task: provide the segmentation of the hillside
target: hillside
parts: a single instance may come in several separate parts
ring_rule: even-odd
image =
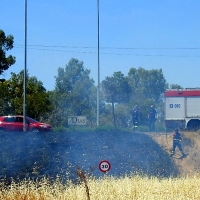
[[[172,143],[172,133],[164,134],[166,133],[135,133],[115,131],[105,132],[69,132],[40,134],[36,133],[4,133],[0,135],[0,152],[1,156],[0,161],[0,172],[1,178],[10,179],[12,176],[14,179],[33,178],[38,178],[47,176],[53,179],[59,174],[63,180],[69,179],[76,180],[77,178],[76,171],[78,166],[84,170],[89,172],[96,177],[100,177],[105,175],[97,168],[101,160],[108,160],[111,164],[111,169],[107,174],[117,177],[127,174],[140,173],[145,174],[149,176],[166,177],[176,176],[196,173],[200,171],[200,134],[196,132],[183,132],[183,148],[188,156],[182,160],[170,157],[169,153]]]
[[[181,175],[187,175],[196,173],[200,173],[200,132],[184,132],[182,131],[181,133],[183,137],[182,145],[185,153],[187,154],[187,157],[183,159],[179,159],[181,154],[178,149],[176,149],[176,153],[177,155],[173,158],[172,159],[179,171]],[[156,142],[157,143],[169,154],[172,146],[172,135],[173,133],[153,133],[149,134]]]

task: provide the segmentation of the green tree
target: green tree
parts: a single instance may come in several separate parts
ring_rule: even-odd
[[[171,84],[170,87],[170,89],[183,89],[183,87],[177,84]]]
[[[15,38],[11,35],[6,36],[3,30],[0,30],[0,74],[1,74],[6,70],[12,65],[15,63],[15,57],[11,56],[13,55],[6,56],[6,51],[11,50],[13,47],[14,39]]]
[[[9,81],[3,81],[5,82],[0,82],[0,115],[6,115],[10,114],[12,109],[9,102]]]
[[[57,118],[56,123],[54,120],[55,125],[66,126],[67,122],[68,116],[73,115],[82,115],[87,116],[87,119],[92,119],[93,113],[91,116],[91,112],[96,104],[96,100],[94,100],[93,96],[94,90],[96,94],[96,92],[94,84],[94,80],[89,77],[90,73],[90,70],[84,68],[83,62],[76,59],[72,58],[68,63],[65,68],[58,67],[58,75],[55,77],[56,79],[55,91],[52,94],[53,100],[55,107],[52,117],[56,115]]]
[[[24,71],[22,70],[19,74],[11,73],[11,78],[3,83],[0,84],[0,94],[4,97],[0,100],[4,102],[1,106],[1,113],[4,114],[23,114],[23,81]],[[52,105],[50,101],[49,96],[41,81],[38,81],[36,77],[29,77],[29,75],[27,75],[27,103],[26,101],[27,107],[27,115],[31,117],[39,120],[39,119],[43,114],[52,110]]]
[[[139,69],[131,68],[128,73],[128,77],[129,83],[131,87],[132,91],[132,97],[138,96],[137,97],[140,101],[141,99],[148,98],[152,99],[156,102],[160,100],[161,95],[165,90],[167,87],[166,81],[161,69],[157,70],[158,69],[146,70],[140,67]]]
[[[162,100],[163,94],[167,87],[166,79],[165,78],[163,74],[162,69],[158,69],[146,70],[140,67],[139,69],[132,68],[129,70],[128,75],[129,84],[131,88],[131,99],[129,103],[130,109],[136,104],[139,106],[140,110],[140,121],[143,125],[147,123],[147,117],[149,108],[151,104],[155,105],[156,107],[160,106],[161,103],[162,105]]]
[[[112,107],[113,123],[113,124],[116,128],[116,122],[115,109],[115,104],[117,104],[124,103],[129,101],[130,89],[130,87],[128,83],[128,79],[120,72],[114,72],[113,76],[111,77],[106,77],[105,80],[102,81],[102,92],[103,98],[107,103],[111,103]]]

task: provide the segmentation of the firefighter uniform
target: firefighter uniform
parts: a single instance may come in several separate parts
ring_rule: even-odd
[[[135,130],[138,126],[139,114],[138,106],[136,105],[135,105],[131,112],[132,117],[132,121],[134,130],[135,132]]]
[[[154,131],[155,130],[155,126],[156,116],[157,112],[153,105],[151,105],[150,109],[148,114],[149,124],[150,131]]]
[[[178,147],[180,151],[182,154],[182,156],[186,156],[185,155],[183,151],[183,149],[181,144],[182,140],[182,137],[179,131],[179,129],[175,129],[175,131],[173,135],[173,144],[171,154],[171,156],[173,156],[175,152],[176,147]]]

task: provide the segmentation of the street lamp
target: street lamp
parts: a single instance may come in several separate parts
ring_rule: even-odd
[[[99,126],[100,116],[99,111],[99,109],[100,111],[99,106],[100,108],[99,103],[100,105],[99,100],[100,86],[100,66],[99,51],[99,0],[97,0],[97,10],[98,18],[97,16],[98,20],[97,18],[98,24],[98,76],[97,91],[97,126]]]
[[[26,124],[26,89],[27,73],[27,0],[25,0],[25,40],[24,55],[24,94],[23,109],[23,131],[25,132],[27,131]]]

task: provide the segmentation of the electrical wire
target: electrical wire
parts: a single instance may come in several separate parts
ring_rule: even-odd
[[[135,49],[138,50],[138,49],[141,50],[150,50],[150,49],[154,50],[158,49],[159,50],[195,50],[200,49],[200,47],[99,47],[102,49],[118,49],[131,50],[133,49],[134,51]],[[95,49],[98,47],[82,46],[69,46],[53,45],[28,45],[26,46],[35,47],[44,47],[61,48],[82,48],[91,49]],[[19,46],[23,47],[25,45],[20,45],[16,44],[15,46]]]
[[[49,45],[27,45],[28,47],[28,49],[44,51],[50,51],[65,52],[72,53],[91,54],[97,54],[97,52],[89,51],[79,51],[65,50],[66,48],[71,49],[97,49],[96,47],[82,46],[63,46],[55,45],[57,46]],[[137,47],[102,47],[100,49],[120,50],[200,50],[200,47],[169,47],[165,48],[163,47],[159,48],[153,47],[149,48]],[[155,55],[149,54],[143,54],[125,53],[116,53],[100,52],[100,54],[109,55],[129,56],[142,57],[200,57],[200,55],[175,55],[157,54],[153,54]],[[20,45],[16,44],[15,47],[16,48],[24,48],[24,45]],[[61,49],[56,49],[58,48],[63,48]]]

